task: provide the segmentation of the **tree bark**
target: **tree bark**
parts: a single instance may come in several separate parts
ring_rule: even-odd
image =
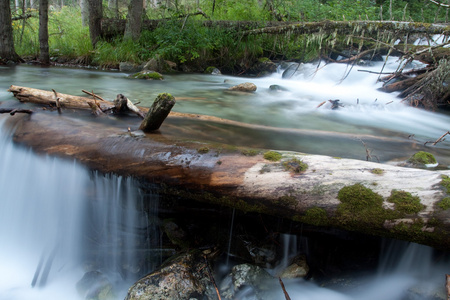
[[[154,102],[152,106],[145,117],[139,128],[145,132],[149,132],[153,131],[158,130],[168,115],[169,115],[170,111],[175,104],[175,99],[171,94],[163,93],[158,95]]]
[[[125,131],[122,125],[115,126],[109,122],[105,124],[95,120],[78,119],[74,116],[66,117],[62,115],[55,118],[53,114],[42,111],[33,114],[31,118],[18,116],[9,119],[7,124],[12,130],[14,141],[32,147],[35,151],[79,160],[92,168],[103,172],[136,177],[154,185],[163,184],[161,192],[167,195],[193,199],[286,218],[322,226],[332,226],[360,232],[408,240],[450,251],[450,225],[448,221],[448,210],[442,211],[436,204],[448,195],[441,184],[442,175],[450,176],[450,170],[434,171],[401,167],[357,160],[336,158],[326,156],[279,151],[282,156],[281,161],[275,162],[264,159],[262,153],[249,157],[234,149],[196,141],[189,141],[188,137],[181,139],[167,133],[144,136]],[[420,202],[426,206],[419,212],[386,219],[367,214],[364,221],[350,226],[347,222],[349,218],[358,217],[358,212],[350,213],[343,218],[339,218],[339,211],[343,209],[339,196],[340,189],[356,184],[363,185],[383,197],[383,209],[392,210],[392,204],[387,200],[393,190],[405,191],[420,198]],[[285,169],[282,164],[293,159],[297,159],[308,165],[308,169],[299,174]],[[309,209],[321,209],[323,218],[319,219],[307,219]],[[199,145],[211,150],[199,152]],[[375,174],[374,169],[382,170],[382,174]],[[138,122],[129,125],[136,129]],[[177,122],[178,130],[183,130]]]
[[[17,62],[21,61],[20,57],[16,53],[14,46],[13,32],[11,19],[10,0],[0,0],[0,60],[7,61]]]
[[[102,34],[101,22],[102,20],[103,15],[102,0],[87,0],[89,5],[89,28],[91,43],[94,49]]]
[[[141,34],[142,26],[143,3],[143,0],[129,0],[127,20],[124,36],[125,39],[131,39],[135,41],[139,40]]]
[[[89,25],[89,5],[88,0],[80,0],[81,18],[82,22],[82,26],[84,26],[84,27]]]
[[[49,52],[49,45],[48,41],[49,37],[48,32],[48,8],[49,4],[48,0],[39,0],[39,39],[40,51],[39,60],[42,65],[49,65],[50,61]]]

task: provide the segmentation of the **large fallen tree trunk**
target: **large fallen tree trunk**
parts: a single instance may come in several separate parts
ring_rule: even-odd
[[[225,205],[246,211],[251,211],[280,216],[320,226],[333,226],[361,232],[409,240],[444,249],[450,249],[450,210],[441,209],[437,204],[447,196],[442,175],[450,176],[450,171],[435,171],[407,168],[349,159],[341,159],[324,156],[281,151],[281,160],[273,162],[265,159],[262,153],[249,157],[238,151],[215,145],[182,141],[167,134],[144,134],[137,131],[127,131],[120,127],[102,123],[100,119],[94,118],[90,122],[61,114],[56,119],[51,112],[43,111],[30,115],[9,117],[10,125],[14,130],[14,141],[30,146],[37,151],[76,159],[96,170],[134,176],[152,183],[161,184],[161,193]],[[418,210],[405,213],[396,202],[405,195],[416,196],[422,205]],[[141,119],[137,118],[133,128],[138,128]]]

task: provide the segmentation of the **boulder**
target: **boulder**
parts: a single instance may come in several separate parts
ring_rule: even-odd
[[[172,258],[167,261],[157,270],[139,280],[129,289],[126,300],[150,299],[155,300],[164,300],[168,299],[175,300],[188,300],[193,298],[200,299],[215,299],[215,291],[214,286],[209,276],[206,260],[202,257],[202,253],[198,251],[190,251],[192,252],[183,253]]]
[[[134,73],[138,72],[142,70],[142,65],[140,65],[128,62],[121,62],[119,65],[119,69],[121,72],[130,73]]]
[[[229,88],[228,90],[230,91],[234,91],[251,93],[255,92],[257,88],[255,84],[249,82],[245,82]]]
[[[168,73],[173,72],[176,67],[176,63],[168,62],[163,59],[158,55],[155,55],[155,57],[151,59],[146,63],[144,65],[142,71],[152,71],[160,73]]]

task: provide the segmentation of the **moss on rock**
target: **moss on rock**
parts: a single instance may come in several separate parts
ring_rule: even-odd
[[[446,193],[449,194],[450,194],[450,177],[446,175],[442,175],[441,178],[442,178],[441,185],[446,189]]]
[[[450,197],[446,197],[444,198],[440,201],[437,204],[437,206],[443,210],[447,210],[450,209]]]
[[[424,151],[420,151],[416,153],[408,159],[408,162],[416,166],[422,166],[430,164],[436,164],[437,162],[434,156],[430,153]]]

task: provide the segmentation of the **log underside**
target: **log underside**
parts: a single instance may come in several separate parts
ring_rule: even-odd
[[[313,208],[320,208],[326,211],[329,225],[362,232],[410,240],[446,250],[450,250],[450,210],[439,210],[435,204],[447,196],[441,184],[442,175],[450,176],[450,171],[433,171],[400,167],[350,159],[341,159],[318,155],[311,155],[295,152],[284,152],[281,162],[272,162],[264,159],[262,155],[247,156],[224,145],[193,142],[178,138],[163,129],[157,134],[145,134],[138,130],[141,119],[127,120],[127,128],[122,123],[111,124],[89,115],[52,112],[48,110],[27,115],[8,116],[9,126],[14,129],[14,141],[32,147],[35,151],[78,160],[89,167],[102,172],[133,176],[152,183],[161,184],[161,193],[216,203],[244,210],[280,216],[300,221],[306,221],[305,214]],[[373,218],[350,228],[335,215],[340,204],[338,193],[342,188],[359,183],[383,196],[385,209],[393,209],[393,204],[386,200],[393,190],[405,191],[417,196],[426,207],[420,212],[404,216],[400,219],[380,220]],[[282,162],[293,158],[300,159],[310,167],[303,173],[294,173],[283,168]],[[190,115],[182,116],[176,114],[168,117],[191,119]],[[384,170],[381,175],[371,172],[376,168]],[[199,117],[195,122],[203,122]],[[207,147],[208,151],[198,151]],[[99,104],[107,106],[107,102]]]

